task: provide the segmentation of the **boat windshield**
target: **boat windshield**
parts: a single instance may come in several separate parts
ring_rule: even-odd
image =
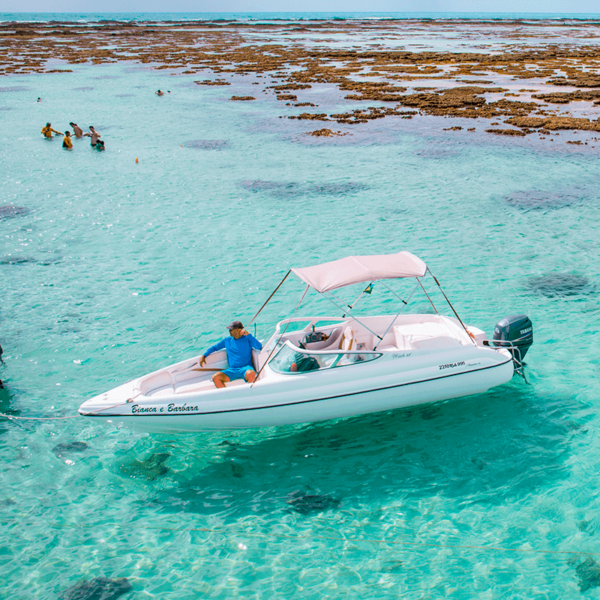
[[[310,371],[323,370],[339,367],[359,364],[374,360],[382,356],[382,353],[368,352],[338,352],[334,353],[320,352],[309,352],[293,346],[290,342],[287,342],[269,363],[269,367],[277,373],[286,374],[305,373]]]

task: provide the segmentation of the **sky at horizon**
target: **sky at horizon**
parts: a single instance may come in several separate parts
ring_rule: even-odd
[[[101,10],[93,0],[0,0],[0,12],[73,12],[78,13],[179,12],[197,13],[208,12],[235,12],[239,13],[268,12],[438,12],[543,13],[600,13],[600,5],[597,0],[504,0],[501,6],[490,0],[369,0],[304,0],[300,2],[292,0],[104,0]]]

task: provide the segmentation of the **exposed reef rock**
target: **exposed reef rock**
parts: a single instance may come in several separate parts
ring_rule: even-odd
[[[307,113],[303,113],[295,116],[290,116],[289,119],[306,120],[312,120],[325,121],[329,120],[328,116],[324,113],[319,114]]]
[[[210,86],[226,86],[231,85],[231,83],[223,80],[204,80],[200,81],[193,82],[199,85]]]
[[[562,86],[585,87],[589,88],[600,87],[600,77],[595,74],[581,74],[571,79],[563,78],[556,78],[547,82],[551,85]]]
[[[593,122],[588,119],[581,118],[563,117],[554,116],[545,118],[539,117],[514,117],[507,119],[506,123],[517,127],[528,128],[542,128],[549,131],[564,130],[583,130],[600,131],[600,122]]]
[[[518,136],[522,137],[526,135],[524,131],[516,129],[496,129],[492,128],[484,130],[488,133],[491,133],[497,135],[514,136]]]
[[[263,79],[265,93],[290,103],[297,100],[295,92],[321,85],[352,101],[377,101],[393,108],[373,107],[359,113],[349,108],[333,115],[304,113],[291,118],[361,124],[377,118],[413,117],[402,113],[401,107],[417,109],[423,115],[492,119],[500,117],[545,119],[545,125],[513,125],[541,130],[569,129],[599,131],[596,119],[576,119],[560,112],[572,101],[600,102],[600,76],[596,70],[600,59],[600,47],[593,45],[548,43],[548,23],[513,20],[474,22],[466,20],[436,20],[434,25],[454,29],[466,39],[483,27],[490,38],[515,39],[515,44],[499,43],[492,53],[474,51],[456,52],[421,50],[413,52],[397,47],[384,47],[386,39],[430,34],[433,23],[428,19],[384,20],[359,20],[304,21],[301,27],[291,27],[289,22],[204,21],[200,22],[171,21],[149,26],[148,22],[43,23],[17,24],[13,22],[0,22],[0,43],[3,49],[0,75],[58,72],[69,72],[71,68],[45,69],[48,59],[64,61],[68,64],[107,64],[122,60],[138,62],[150,69],[172,70],[172,75],[197,74],[213,78],[195,81],[201,86],[228,86],[247,74]],[[551,26],[576,40],[596,36],[596,22],[556,22]],[[519,93],[533,93],[532,101],[520,100],[514,89],[499,88],[497,82],[524,81]],[[285,39],[277,36],[293,32],[319,35],[324,44],[306,44],[295,36]],[[382,41],[369,47],[349,46],[357,32]],[[0,93],[32,91],[25,86],[2,86]],[[347,47],[327,43],[344,37],[350,42]],[[232,100],[245,101],[257,100],[252,96],[232,96]],[[572,92],[556,92],[556,87],[574,86]],[[297,106],[314,106],[306,102],[298,102]],[[224,76],[235,78],[226,82]]]
[[[349,134],[347,133],[343,133],[340,131],[335,131],[328,129],[325,128],[317,130],[311,132],[307,132],[307,134],[316,137],[341,137]]]

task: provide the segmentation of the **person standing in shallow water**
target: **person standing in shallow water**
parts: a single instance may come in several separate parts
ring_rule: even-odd
[[[74,134],[76,138],[82,138],[84,135],[83,131],[76,123],[70,122],[70,126],[73,128]]]
[[[64,135],[63,143],[62,147],[65,149],[72,150],[73,146],[69,131],[66,131]]]
[[[83,134],[87,137],[91,137],[91,145],[94,149],[95,148],[98,140],[101,136],[95,129],[93,126],[89,126],[90,132]]]
[[[224,388],[226,383],[238,379],[243,379],[250,384],[256,380],[256,373],[252,364],[252,349],[262,350],[262,346],[260,342],[250,334],[249,334],[240,321],[234,321],[227,328],[230,333],[230,337],[225,338],[216,344],[212,346],[200,357],[199,362],[200,368],[206,361],[206,357],[215,352],[224,349],[227,351],[228,368],[223,371],[216,374],[211,378],[217,388]]]
[[[62,133],[53,129],[50,122],[48,122],[45,127],[42,128],[41,132],[47,139],[51,139],[53,137],[52,135],[53,131],[56,135],[63,135]]]

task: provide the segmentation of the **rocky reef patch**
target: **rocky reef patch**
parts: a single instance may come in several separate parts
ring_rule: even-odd
[[[28,208],[18,205],[9,204],[5,205],[0,205],[0,221],[7,219],[26,215],[30,212]]]
[[[112,579],[105,577],[98,577],[93,579],[79,582],[65,590],[58,596],[59,600],[116,600],[123,595],[129,593],[133,588],[127,578]]]
[[[199,140],[191,140],[184,143],[183,146],[187,148],[205,150],[223,150],[231,147],[230,141],[226,140],[215,140],[201,139]]]
[[[331,195],[336,196],[356,193],[370,189],[368,185],[358,182],[326,183],[321,184],[311,183],[285,182],[280,182],[256,180],[246,180],[239,182],[239,186],[248,191],[254,193],[259,193],[277,198],[289,198],[300,197],[310,195]]]
[[[569,273],[563,273],[558,272],[544,275],[529,277],[526,281],[526,287],[532,292],[541,294],[549,298],[560,297],[566,297],[589,294],[595,292],[595,287],[591,281],[585,276]]]
[[[293,511],[305,516],[307,516],[333,509],[337,509],[341,503],[339,499],[332,496],[321,494],[311,494],[299,492],[294,492],[289,497],[287,502]]]

